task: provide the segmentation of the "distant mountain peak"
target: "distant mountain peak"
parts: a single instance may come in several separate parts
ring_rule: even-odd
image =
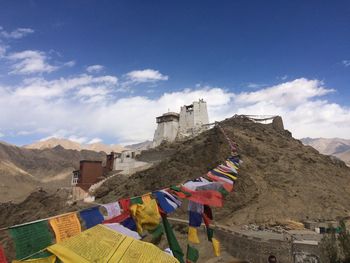
[[[38,141],[28,145],[24,146],[24,148],[31,149],[52,149],[58,146],[60,146],[65,149],[76,150],[80,151],[83,150],[89,150],[99,152],[103,152],[108,153],[112,151],[116,152],[120,152],[124,150],[124,147],[120,145],[110,145],[104,144],[100,142],[88,144],[81,144],[77,142],[68,139],[52,137],[52,138],[47,139]]]

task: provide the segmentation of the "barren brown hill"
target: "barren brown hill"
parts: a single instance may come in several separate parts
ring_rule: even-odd
[[[80,159],[103,160],[105,155],[101,153],[97,153],[92,151],[83,151],[67,150],[59,146],[52,149],[35,150],[18,147],[11,145],[0,143],[0,202],[11,201],[9,200],[17,201],[21,200],[25,197],[38,186],[50,189],[55,189],[64,186],[66,187],[70,185],[71,175],[72,170],[78,168]]]
[[[272,125],[253,123],[247,119],[233,118],[221,122],[230,137],[237,142],[243,162],[235,193],[229,195],[223,208],[216,211],[217,219],[223,223],[232,224],[263,223],[272,223],[289,219],[300,221],[308,219],[322,220],[350,215],[350,169],[343,162],[321,154],[311,147],[305,146],[298,140],[294,139],[289,132],[276,130]],[[152,159],[152,156],[169,156],[151,169],[136,174],[128,178],[114,178],[106,182],[99,190],[97,194],[101,202],[113,201],[123,197],[136,195],[183,182],[189,179],[201,176],[224,160],[230,153],[223,136],[217,128],[213,128],[192,139],[182,143],[176,143],[162,146],[157,149],[144,152],[139,158]]]

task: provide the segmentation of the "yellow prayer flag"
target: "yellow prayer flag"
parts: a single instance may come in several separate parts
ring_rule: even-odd
[[[69,263],[73,263],[77,262],[82,263],[87,263],[91,262],[100,263],[107,262],[124,263],[139,262],[150,263],[155,262],[178,263],[177,259],[164,252],[152,244],[141,241],[112,230],[103,225],[98,225],[60,243],[53,245],[48,248],[49,251],[57,256],[62,262]]]
[[[137,228],[138,233],[142,233],[145,230],[153,230],[159,225],[161,217],[160,216],[156,200],[152,198],[148,203],[140,204],[135,204],[130,207],[130,210],[131,214],[135,220]]]
[[[57,256],[54,255],[44,258],[31,259],[25,260],[13,260],[12,263],[19,263],[23,262],[34,263],[54,263],[56,261],[56,257]]]
[[[81,233],[81,226],[78,218],[76,214],[77,213],[72,213],[64,215],[49,220],[51,226],[55,234],[56,238],[56,242],[60,242],[68,238],[76,235],[80,233]]]
[[[188,235],[188,241],[192,242],[193,243],[199,244],[200,242],[198,236],[197,229],[194,227],[189,226]]]
[[[147,194],[142,196],[142,200],[144,204],[147,204],[152,200],[150,194]]]
[[[220,256],[220,243],[217,239],[213,238],[212,239],[212,243],[215,256]]]

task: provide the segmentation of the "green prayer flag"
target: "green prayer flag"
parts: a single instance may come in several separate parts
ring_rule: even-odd
[[[170,224],[168,221],[167,216],[162,214],[162,219],[164,228],[168,242],[169,246],[173,253],[175,257],[180,263],[184,263],[184,259],[183,258],[184,254],[177,240]]]
[[[224,188],[220,188],[218,191],[225,197],[227,196],[229,192],[225,189]]]
[[[214,230],[212,228],[208,227],[207,228],[207,236],[209,241],[212,241]]]
[[[163,226],[164,225],[160,224],[151,232],[153,240],[154,239],[158,239],[164,232]]]
[[[22,259],[27,257],[39,251],[44,249],[52,244],[53,237],[49,230],[47,221],[40,221],[40,222],[24,225],[12,228],[9,229],[10,234],[14,241],[16,250],[16,259]],[[46,257],[52,254],[46,252],[42,252],[37,254],[30,257],[31,258],[37,258]]]
[[[199,253],[197,249],[196,248],[189,245],[187,245],[187,253],[186,257],[187,261],[193,262],[193,263],[197,261],[199,257]]]
[[[135,197],[130,199],[131,205],[136,204],[143,204],[143,202],[142,197]]]

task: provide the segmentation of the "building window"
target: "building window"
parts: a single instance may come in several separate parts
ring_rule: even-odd
[[[73,172],[72,183],[72,185],[76,185],[78,182],[79,176],[79,172]]]

